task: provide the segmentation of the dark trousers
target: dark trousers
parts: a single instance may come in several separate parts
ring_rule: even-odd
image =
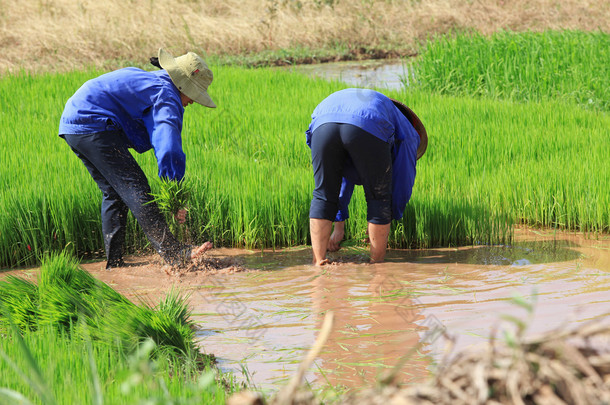
[[[325,123],[317,128],[312,135],[311,141],[312,161],[315,186],[310,208],[310,218],[334,220],[339,208],[339,198],[342,180],[346,171],[353,170],[362,183],[367,203],[367,221],[376,224],[387,224],[391,222],[392,174],[391,145],[356,126],[350,124],[336,123]]]
[[[128,150],[124,133],[119,130],[88,134],[62,135],[75,154],[81,159],[103,194],[101,210],[103,234],[107,259],[107,268],[119,266],[123,263],[123,249],[128,208],[131,211],[155,250],[170,264],[178,264],[190,255],[190,247],[183,245],[174,237],[156,203],[152,202],[151,190],[145,174]]]

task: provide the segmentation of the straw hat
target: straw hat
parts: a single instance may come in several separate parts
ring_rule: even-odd
[[[417,159],[421,158],[424,154],[427,148],[428,142],[428,138],[426,130],[422,122],[412,110],[408,107],[402,103],[396,100],[391,99],[394,104],[403,114],[410,122],[420,137],[420,143],[416,155]]]
[[[204,106],[215,108],[216,106],[206,91],[213,80],[213,74],[205,62],[197,54],[190,52],[182,56],[175,58],[165,50],[159,49],[158,59],[161,67],[167,71],[173,83],[181,92],[194,101]]]

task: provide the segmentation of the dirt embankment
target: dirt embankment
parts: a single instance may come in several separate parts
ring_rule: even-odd
[[[180,0],[170,3],[136,0],[127,2],[119,0],[96,1],[92,0],[26,0],[20,2],[0,0],[0,75],[22,69],[34,72],[71,70],[90,66],[110,68],[136,62],[144,63],[161,46],[178,55],[190,49],[205,55],[246,55],[263,51],[263,59],[292,62],[313,62],[342,58],[353,59],[408,55],[413,53],[422,40],[431,35],[463,30],[475,30],[487,34],[503,29],[520,31],[525,30],[568,29],[610,31],[610,0],[399,0],[229,0],[221,2],[214,0]]]

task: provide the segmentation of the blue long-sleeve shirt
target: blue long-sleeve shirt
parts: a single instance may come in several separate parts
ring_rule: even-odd
[[[149,72],[136,68],[124,68],[100,76],[86,82],[67,102],[60,121],[59,134],[81,134],[101,132],[118,127],[123,130],[129,142],[128,146],[141,154],[153,148],[158,164],[158,176],[174,180],[181,180],[185,173],[186,158],[182,148],[181,134],[184,110],[179,91],[173,83],[165,70]]]
[[[392,145],[392,217],[397,220],[402,218],[405,207],[411,196],[416,173],[416,152],[420,142],[420,138],[413,126],[387,96],[373,90],[352,88],[341,90],[330,95],[319,104],[312,113],[312,120],[306,134],[307,145],[311,148],[311,135],[322,124],[331,122],[352,124]],[[352,196],[355,184],[362,184],[353,164],[349,163],[344,169],[339,201],[339,209],[335,221],[345,221],[349,216],[348,206]]]

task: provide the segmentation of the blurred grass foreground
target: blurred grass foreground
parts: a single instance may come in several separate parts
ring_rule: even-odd
[[[195,343],[193,326],[185,298],[172,291],[154,307],[144,303],[136,305],[80,268],[78,263],[68,255],[60,254],[45,258],[35,284],[21,277],[7,276],[0,284],[0,333],[3,337],[0,342],[0,403],[77,404],[134,403],[165,404],[187,399],[193,403],[225,404],[225,396],[243,387],[229,376],[221,373],[215,368],[214,356],[202,354]]]

